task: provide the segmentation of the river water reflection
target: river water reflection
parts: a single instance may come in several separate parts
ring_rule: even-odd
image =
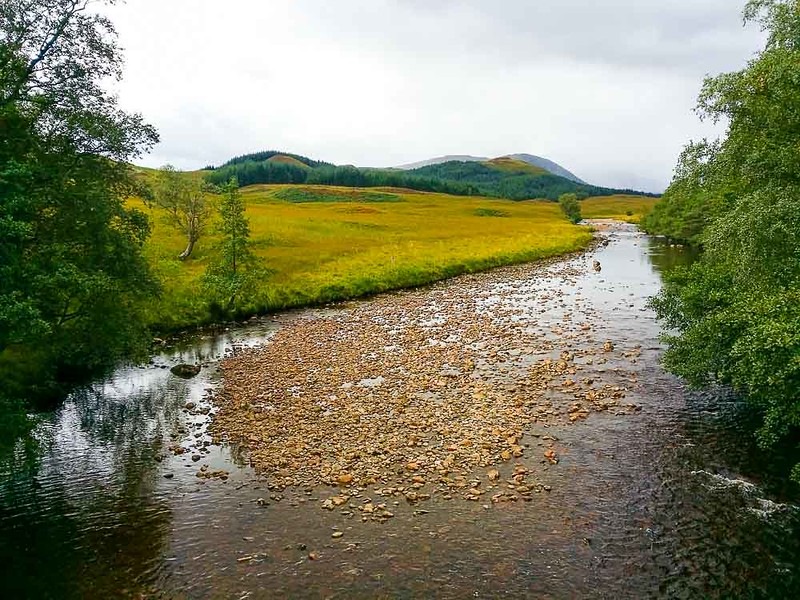
[[[606,337],[643,346],[632,400],[643,408],[636,416],[598,414],[577,425],[548,430],[558,441],[563,461],[541,475],[553,492],[537,496],[534,502],[487,511],[479,504],[430,502],[427,515],[401,511],[386,525],[348,521],[342,543],[331,540],[331,530],[342,525],[319,507],[319,490],[296,490],[276,496],[228,448],[211,445],[203,429],[209,416],[185,408],[188,402],[203,407],[216,382],[215,360],[243,346],[263,344],[286,319],[313,318],[319,312],[307,311],[256,320],[238,328],[189,340],[155,357],[150,365],[120,368],[112,376],[70,396],[59,410],[43,417],[31,443],[21,443],[13,458],[0,464],[0,598],[130,598],[393,597],[682,598],[715,597],[790,598],[800,597],[800,514],[797,491],[784,479],[786,464],[756,448],[747,432],[752,416],[740,402],[721,391],[693,393],[659,367],[658,326],[645,300],[660,288],[659,271],[690,259],[687,252],[625,228],[609,233],[611,243],[574,262],[601,261],[603,278],[584,276],[566,286],[565,295],[587,297]],[[200,481],[189,453],[175,456],[168,448],[190,444],[206,448],[202,462],[231,473],[227,480]],[[181,361],[204,364],[201,375],[188,381],[174,377],[167,368]],[[522,293],[497,296],[525,308],[525,282],[512,282]],[[530,286],[565,286],[559,278],[531,281]],[[314,551],[320,560],[308,561],[308,551]]]

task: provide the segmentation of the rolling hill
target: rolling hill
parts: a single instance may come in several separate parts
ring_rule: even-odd
[[[389,169],[360,168],[352,166],[338,166],[287,152],[265,151],[236,157],[209,172],[206,177],[211,183],[221,184],[236,176],[241,186],[260,184],[299,184],[356,187],[391,187],[464,196],[471,195],[496,197],[514,200],[542,199],[555,200],[562,194],[575,193],[580,198],[621,194],[648,196],[653,195],[631,190],[621,190],[595,186],[584,182],[562,167],[546,159],[526,154],[511,155],[490,159],[484,159],[467,155],[448,156],[415,163],[422,166],[407,165],[403,168]]]
[[[520,160],[532,165],[542,168],[554,175],[560,176],[580,184],[587,183],[560,165],[546,158],[540,157],[534,155],[521,153],[523,154],[510,154],[509,158]]]
[[[433,158],[409,164],[401,165],[395,168],[402,170],[414,170],[425,167],[450,162],[479,162],[483,163],[495,161],[511,159],[524,162],[535,167],[543,169],[551,174],[566,178],[579,184],[587,183],[560,165],[546,158],[524,153],[506,155],[493,159],[468,155],[450,155]]]
[[[401,165],[393,168],[401,170],[412,170],[433,165],[456,161],[461,162],[485,162],[491,159],[488,157],[479,157],[468,155],[447,155],[445,156],[437,157],[412,163]]]

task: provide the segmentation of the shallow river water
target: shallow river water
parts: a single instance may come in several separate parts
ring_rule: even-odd
[[[32,439],[21,443],[13,458],[0,464],[0,598],[372,598],[521,598],[800,598],[800,498],[784,477],[787,465],[756,447],[748,433],[752,416],[740,402],[721,391],[692,392],[660,367],[659,327],[645,300],[659,290],[661,270],[686,260],[686,252],[622,226],[607,233],[610,244],[568,261],[582,275],[563,278],[556,269],[528,281],[495,276],[480,301],[483,310],[535,311],[540,324],[558,326],[566,306],[591,314],[599,335],[625,347],[642,346],[626,401],[642,408],[633,414],[593,413],[586,420],[537,432],[556,439],[560,463],[537,467],[538,479],[551,490],[527,501],[492,507],[478,503],[430,501],[419,510],[398,510],[395,518],[383,524],[343,521],[318,506],[323,490],[271,491],[245,464],[235,448],[214,446],[205,432],[206,410],[186,410],[187,403],[209,408],[208,395],[218,382],[217,360],[244,347],[265,344],[282,323],[348,310],[346,305],[326,311],[305,311],[256,320],[243,326],[187,340],[157,356],[149,365],[120,368],[110,377],[72,395],[56,412],[43,418]],[[190,443],[203,448],[203,463],[231,473],[226,480],[199,480],[192,456],[167,451]],[[205,365],[199,376],[187,381],[171,375],[169,367],[182,361]],[[550,311],[537,310],[536,295],[549,288],[563,294]],[[587,267],[595,259],[603,264],[600,275]],[[339,540],[330,537],[337,528],[346,534]],[[435,288],[446,295],[446,281]]]

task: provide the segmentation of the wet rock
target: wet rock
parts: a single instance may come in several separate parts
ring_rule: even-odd
[[[171,373],[175,375],[180,378],[189,379],[193,378],[199,374],[201,370],[201,365],[183,364],[179,364],[174,366],[170,369]]]

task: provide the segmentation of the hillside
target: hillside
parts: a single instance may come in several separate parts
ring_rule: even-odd
[[[516,159],[541,168],[553,174],[570,180],[580,184],[587,183],[560,165],[546,158],[541,157],[529,154],[523,154],[511,154],[508,158]]]
[[[270,150],[268,151],[263,151],[237,156],[230,159],[221,165],[221,168],[247,163],[253,162],[257,163],[267,161],[279,156],[278,162],[285,162],[287,158],[295,161],[305,166],[315,168],[334,165],[323,161],[316,161],[304,156],[280,151]]]
[[[479,157],[468,155],[445,155],[447,156],[436,157],[429,159],[407,164],[397,166],[393,168],[404,170],[412,170],[433,165],[456,161],[461,162],[485,162],[491,159],[488,157]]]
[[[498,197],[514,200],[542,199],[555,200],[563,193],[576,193],[579,198],[620,194],[652,196],[643,192],[605,188],[584,183],[555,163],[529,155],[510,156],[481,160],[476,157],[464,156],[467,160],[453,160],[442,162],[433,158],[428,165],[408,170],[364,168],[336,165],[285,152],[267,151],[236,157],[204,175],[209,182],[219,185],[234,177],[244,186],[260,184],[305,184],[356,187],[393,187],[448,194]],[[570,178],[554,174],[545,167],[533,163],[537,161],[549,165],[553,169],[568,173]]]
[[[282,154],[277,154],[267,159],[267,162],[274,163],[278,163],[287,164],[302,168],[310,168],[308,164],[302,161],[295,157]]]
[[[511,157],[500,157],[483,162],[485,165],[507,173],[517,174],[544,175],[549,172],[545,169],[534,165],[524,161],[515,159]]]
[[[426,166],[406,172],[411,176],[423,179],[429,179],[467,186],[472,192],[481,195],[500,197],[515,200],[524,200],[533,198],[555,200],[561,195],[567,193],[575,193],[580,199],[592,196],[607,196],[619,194],[638,195],[646,196],[651,194],[629,190],[618,190],[585,184],[580,184],[567,178],[551,174],[542,168],[533,166],[526,162],[508,158],[504,158],[481,162],[471,162],[453,161]]]
[[[402,170],[412,170],[435,165],[451,162],[471,162],[490,163],[495,161],[512,160],[520,161],[541,169],[554,175],[568,179],[579,184],[585,184],[586,182],[579,178],[571,172],[557,163],[549,159],[525,153],[518,153],[501,156],[497,158],[491,159],[487,157],[480,157],[468,155],[450,155],[438,157],[399,166],[394,168]]]

